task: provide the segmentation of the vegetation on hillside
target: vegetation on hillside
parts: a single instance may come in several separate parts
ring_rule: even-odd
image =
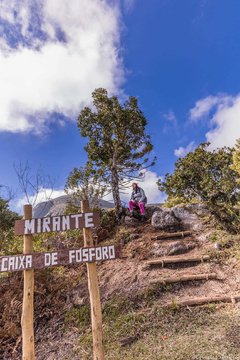
[[[159,189],[166,192],[170,200],[176,198],[186,202],[193,201],[199,201],[205,204],[218,221],[226,228],[232,231],[238,231],[240,218],[238,206],[240,198],[239,193],[240,190],[239,175],[233,168],[233,153],[236,159],[236,155],[234,149],[225,147],[214,151],[209,150],[209,143],[202,143],[194,151],[189,153],[184,157],[177,160],[173,174],[166,174],[165,179],[158,181]]]
[[[213,304],[194,308],[181,308],[173,301],[168,308],[163,306],[163,294],[184,294],[184,288],[189,295],[197,285],[191,283],[187,285],[150,285],[148,273],[145,284],[139,280],[141,273],[139,264],[150,255],[154,254],[154,246],[149,230],[151,224],[141,224],[133,232],[116,222],[115,212],[100,210],[101,226],[94,233],[94,237],[105,244],[121,244],[125,252],[123,258],[118,261],[119,267],[102,268],[100,279],[107,275],[101,289],[103,296],[104,345],[108,359],[136,359],[197,360],[206,359],[217,360],[224,359],[235,360],[240,359],[239,352],[240,316],[238,306]],[[150,139],[145,132],[146,120],[139,108],[136,99],[131,97],[124,105],[120,105],[116,97],[109,98],[105,89],[97,89],[93,94],[95,112],[89,108],[85,108],[80,114],[78,123],[81,134],[89,139],[86,148],[88,155],[88,161],[85,167],[73,169],[67,180],[66,189],[72,191],[80,199],[91,198],[95,205],[108,188],[112,188],[117,214],[121,211],[120,190],[127,181],[144,167],[148,166],[147,154],[153,149]],[[198,246],[206,245],[211,261],[210,265],[237,279],[239,262],[239,236],[230,234],[229,230],[237,232],[240,228],[239,200],[240,180],[240,140],[234,149],[228,147],[210,151],[207,142],[176,162],[173,174],[168,174],[158,183],[160,191],[165,191],[168,196],[168,204],[174,205],[178,203],[202,202],[227,230],[223,230],[219,225],[212,229],[211,219],[205,219],[208,232],[206,239],[198,242]],[[87,277],[85,264],[78,264],[70,267],[58,267],[35,272],[35,316],[37,357],[42,360],[49,356],[64,353],[63,359],[92,359],[92,340],[90,318],[90,308],[87,293]],[[4,275],[1,279],[0,357],[8,359],[18,358],[21,353],[21,329],[20,324],[23,281],[21,273]],[[14,254],[22,252],[22,239],[13,235],[13,223],[19,216],[9,209],[9,201],[0,198],[0,239],[1,254]],[[34,239],[34,251],[50,251],[65,248],[83,247],[83,235],[81,230],[75,230],[58,234],[35,234]],[[230,288],[230,284],[221,279],[222,283],[215,286],[214,291],[219,286],[223,292]],[[106,283],[112,290],[111,276],[117,287],[106,296]],[[134,272],[134,279],[131,283],[127,277],[131,277],[130,271]],[[135,261],[135,267],[130,267]],[[134,287],[128,289],[129,284]]]
[[[0,254],[8,254],[13,252],[17,250],[18,248],[18,244],[14,236],[13,231],[14,222],[19,218],[18,214],[14,212],[9,209],[9,200],[5,200],[4,198],[0,197]]]
[[[237,172],[238,176],[238,181],[240,184],[240,139],[237,139],[235,148],[233,152],[233,163],[231,167],[233,170]]]
[[[90,207],[97,207],[98,205],[99,199],[103,198],[107,194],[108,188],[107,184],[103,176],[102,176],[94,169],[92,164],[88,161],[86,165],[79,168],[74,168],[70,173],[67,179],[65,186],[65,192],[71,194],[75,199],[80,200],[90,200]]]

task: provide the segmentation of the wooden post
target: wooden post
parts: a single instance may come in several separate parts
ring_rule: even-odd
[[[24,270],[24,287],[23,296],[22,317],[21,321],[22,329],[22,360],[35,360],[34,335],[34,329],[33,316],[34,310],[33,306],[34,290],[34,270]],[[28,254],[33,252],[33,235],[24,235],[23,253]],[[32,219],[32,205],[24,205],[24,219]]]
[[[88,283],[89,293],[90,297],[91,315],[92,326],[93,344],[93,360],[104,360],[103,338],[102,331],[102,315],[100,295],[98,280],[96,267],[96,263],[95,262],[91,263],[87,263]],[[92,229],[90,228],[83,229],[84,243],[84,247],[92,247],[93,245]],[[81,202],[81,212],[89,212],[89,202],[86,200]]]

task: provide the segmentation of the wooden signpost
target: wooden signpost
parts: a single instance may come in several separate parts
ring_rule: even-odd
[[[24,284],[23,295],[22,316],[21,320],[22,332],[22,356],[23,360],[31,360],[35,359],[34,333],[34,274],[34,270],[24,270]],[[33,235],[24,235],[23,246],[23,253],[25,254],[33,252]],[[27,222],[32,216],[32,205],[24,205],[24,218]]]
[[[89,211],[84,213],[49,217],[35,219],[27,218],[23,220],[17,220],[15,223],[15,235],[25,235],[39,233],[54,232],[70,230],[77,229],[89,228],[93,228],[99,225],[100,221],[98,213],[94,212],[90,212]]]
[[[96,265],[96,261],[112,260],[116,258],[117,250],[114,245],[102,246],[93,246],[92,229],[100,224],[98,212],[89,212],[89,206],[88,201],[81,201],[81,214],[73,214],[62,216],[57,216],[34,219],[32,217],[32,205],[24,205],[24,219],[16,221],[15,226],[15,234],[24,236],[23,254],[11,256],[0,256],[0,272],[24,271],[24,287],[21,326],[22,326],[22,360],[35,360],[34,333],[34,310],[33,306],[34,290],[34,269],[41,269],[49,267],[85,263],[87,264],[88,284],[90,300],[93,341],[93,354],[94,360],[104,360],[104,355],[102,329],[102,313],[100,295]],[[84,243],[84,247],[76,249],[66,249],[54,252],[33,253],[33,234],[40,233],[71,230],[69,229],[83,229]]]
[[[111,260],[116,258],[116,250],[114,245],[109,245],[107,246],[87,247],[76,249],[68,249],[60,250],[56,252],[51,252],[35,253],[10,256],[0,256],[0,272],[11,272],[28,270],[33,269],[40,269],[47,268],[55,266],[61,266],[92,262],[98,261]]]

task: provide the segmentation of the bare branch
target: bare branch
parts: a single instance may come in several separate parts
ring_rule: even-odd
[[[33,174],[29,163],[28,161],[25,163],[19,162],[19,165],[14,164],[14,169],[16,173],[21,191],[24,193],[27,203],[33,206],[35,205],[38,199],[40,192],[45,192],[45,200],[49,200],[52,194],[54,185],[54,181],[50,177],[49,175],[45,176],[42,169],[38,169],[36,173]],[[51,189],[50,194],[48,197],[46,190]]]

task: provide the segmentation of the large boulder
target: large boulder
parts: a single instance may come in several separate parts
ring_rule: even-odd
[[[198,220],[198,216],[194,213],[193,213],[186,207],[180,207],[176,206],[172,208],[172,212],[174,213],[175,217],[176,217],[184,223],[186,224],[191,223],[192,223]]]
[[[159,210],[154,212],[152,216],[151,223],[152,226],[156,229],[162,230],[167,229],[173,228],[179,226],[180,222],[181,221],[177,218],[172,210],[167,208],[165,209],[159,209]]]
[[[154,212],[159,211],[161,211],[162,208],[161,205],[155,204],[147,204],[145,207],[145,216],[149,219],[151,218],[154,213]]]
[[[174,207],[172,209],[176,215],[177,216],[185,218],[187,217],[185,215],[192,215],[192,218],[196,218],[196,216],[204,216],[209,214],[209,211],[205,205],[200,203],[194,203],[196,204],[177,205]],[[184,213],[185,211],[185,214]]]
[[[174,213],[175,217],[179,219],[181,222],[184,228],[187,229],[200,230],[202,226],[201,223],[201,217],[209,213],[206,207],[202,204],[189,204],[182,206],[183,205],[178,205],[172,208],[172,212]]]

